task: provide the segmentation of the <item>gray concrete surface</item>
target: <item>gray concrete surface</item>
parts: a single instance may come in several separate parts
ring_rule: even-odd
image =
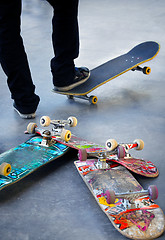
[[[165,19],[165,0],[154,0],[150,1],[144,0],[135,1],[129,0],[120,0],[116,1],[110,0],[80,0],[79,13],[80,36],[81,42],[80,55],[76,62],[76,66],[86,66],[91,69],[110,59],[128,51],[137,44],[150,40],[159,42],[161,46],[158,56],[147,64],[152,68],[152,72],[148,77],[140,72],[129,72],[94,91],[99,99],[97,106],[92,106],[82,100],[69,101],[65,96],[58,95],[51,92],[52,85],[49,61],[53,55],[51,43],[51,22],[52,10],[47,2],[39,0],[23,0],[22,32],[36,89],[41,98],[35,121],[38,123],[41,115],[48,115],[52,118],[64,119],[71,115],[78,117],[78,126],[73,130],[74,134],[103,145],[108,138],[114,138],[119,142],[129,142],[137,138],[143,139],[146,147],[140,152],[131,151],[134,156],[150,160],[158,167],[160,174],[158,178],[152,180],[135,175],[144,188],[151,184],[156,184],[159,190],[159,197],[156,201],[165,213],[165,189],[164,185],[165,175],[164,143],[165,139],[165,73],[164,69],[165,49],[165,33],[164,29]],[[67,155],[64,159],[47,165],[18,183],[0,192],[0,240],[37,240],[41,239],[58,240],[79,240],[88,239],[93,240],[126,239],[112,225],[97,204],[79,175],[73,164],[74,156]],[[21,119],[13,109],[12,104],[6,82],[6,77],[0,68],[0,114],[0,152],[4,152],[29,138],[23,132],[30,121]],[[165,239],[164,235],[158,239]]]

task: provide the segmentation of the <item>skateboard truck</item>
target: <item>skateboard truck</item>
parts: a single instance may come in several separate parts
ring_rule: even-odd
[[[66,124],[70,126],[71,127],[75,127],[77,124],[77,119],[74,117],[70,117],[66,120],[52,120],[47,116],[43,116],[40,118],[40,122],[41,126],[46,127],[47,127],[51,124],[53,124],[55,129],[62,128],[64,128]]]
[[[46,147],[49,147],[55,144],[56,140],[55,142],[55,139],[53,139],[50,131],[49,130],[45,130],[42,135],[43,137],[41,143],[39,145]]]
[[[64,129],[64,128],[66,124],[70,126],[71,127],[75,127],[77,124],[77,119],[74,117],[70,117],[66,120],[52,120],[47,116],[43,116],[42,118],[41,116],[40,122],[41,126],[46,127],[50,125],[51,124],[55,125],[54,126],[52,130],[48,132],[46,132],[39,128],[38,127],[36,123],[29,123],[27,127],[27,131],[24,132],[27,133],[31,133],[29,134],[39,133],[43,138],[42,145],[49,146],[49,144],[53,144],[52,142],[53,140],[50,141],[50,137],[51,139],[54,137],[59,137],[64,141],[68,142],[70,140],[71,136],[71,131]]]
[[[93,157],[98,159],[95,165],[99,169],[109,169],[111,164],[111,159],[115,159],[116,161],[119,159],[126,159],[131,158],[131,155],[127,151],[133,148],[134,148],[137,150],[142,150],[144,147],[144,143],[141,139],[137,139],[132,142],[134,143],[128,144],[118,144],[116,140],[114,139],[108,139],[105,144],[106,148],[105,150],[104,148],[96,151],[91,152],[87,152],[87,150],[85,149],[79,149],[78,153],[78,157],[80,161],[85,161],[88,159],[86,158],[91,158]]]
[[[97,96],[92,96],[94,95],[89,96],[85,95],[67,95],[68,99],[78,98],[86,100],[90,102],[90,103],[95,105],[96,104],[98,100]]]
[[[150,185],[147,190],[143,190],[138,192],[130,192],[120,193],[116,193],[112,190],[107,190],[104,195],[106,198],[106,202],[109,204],[114,204],[116,199],[116,198],[121,199],[123,199],[123,203],[125,199],[126,200],[126,204],[127,208],[134,208],[135,202],[135,200],[142,197],[149,196],[150,199],[154,200],[158,198],[158,190],[156,186],[157,185]]]
[[[124,143],[118,144],[117,141],[114,139],[108,139],[106,142],[105,147],[106,145],[107,150],[111,151],[117,149],[117,154],[118,158],[130,158],[131,156],[128,152],[129,150],[134,148],[136,150],[142,150],[144,148],[144,144],[143,140],[140,139],[136,139],[132,142],[134,143],[122,144]]]
[[[131,70],[133,71],[137,71],[135,70],[140,71],[141,71],[145,74],[149,75],[151,72],[151,68],[150,67],[146,67],[146,66],[142,68],[143,67],[137,66]]]
[[[42,118],[41,116],[40,122],[41,126],[46,127],[48,127],[51,123],[54,126],[51,131],[53,136],[59,136],[64,140],[67,142],[70,140],[71,136],[71,132],[68,130],[64,129],[65,125],[69,125],[71,127],[75,127],[77,124],[77,119],[74,117],[70,117],[66,120],[52,120],[47,116],[43,116]]]
[[[95,157],[93,158],[97,158],[97,160],[96,164],[95,164],[98,169],[107,169],[111,168],[111,162],[109,160],[110,155],[113,155],[113,159],[116,158],[124,158],[125,154],[125,150],[124,150],[123,146],[118,146],[116,149],[109,151],[105,149],[103,149],[93,152],[87,152],[86,149],[79,149],[78,153],[78,157],[80,161],[86,161],[88,157],[90,158]]]
[[[97,164],[96,162],[97,168],[102,169],[106,169],[110,168],[110,161],[109,161],[111,157],[118,159],[119,158],[124,158],[125,156],[125,149],[124,147],[117,144],[116,140],[112,139],[109,139],[106,143],[106,145],[107,149],[103,149],[105,148],[92,152],[87,152],[86,149],[79,149],[78,153],[78,157],[80,161],[86,161],[88,157],[94,157],[98,159]]]
[[[111,168],[110,163],[109,164],[106,160],[106,155],[103,151],[102,155],[101,153],[99,154],[97,162],[95,164],[96,168],[98,169],[107,170],[105,169],[110,169]]]

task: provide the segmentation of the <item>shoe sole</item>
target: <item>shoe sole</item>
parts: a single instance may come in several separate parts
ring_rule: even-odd
[[[14,110],[18,113],[21,118],[26,119],[31,119],[35,118],[35,113],[29,114],[24,114],[20,113],[14,106]]]

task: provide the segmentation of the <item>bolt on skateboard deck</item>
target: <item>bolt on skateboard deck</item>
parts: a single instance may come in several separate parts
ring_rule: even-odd
[[[97,166],[97,159],[92,159],[94,160],[78,161],[74,162],[77,169],[80,175],[84,181],[102,210],[107,216],[115,228],[123,235],[128,238],[133,239],[154,239],[160,236],[164,231],[165,227],[165,223],[164,214],[160,207],[153,201],[158,197],[158,191],[156,186],[152,185],[147,189],[149,190],[144,190],[142,187],[127,169],[122,166],[118,166],[109,168],[105,170],[99,169]]]
[[[156,42],[152,41],[148,41],[140,44],[136,46],[128,52],[101,65],[91,70],[89,79],[84,83],[76,87],[69,91],[65,92],[60,91],[55,88],[52,91],[56,93],[66,95],[71,99],[74,97],[81,98],[89,101],[90,103],[95,104],[97,103],[97,96],[88,96],[87,94],[91,92],[102,85],[117,77],[130,70],[136,71],[141,71],[145,74],[149,75],[151,71],[150,67],[144,66],[146,67],[140,67],[139,65],[151,60],[158,54],[160,47],[160,45]]]
[[[94,143],[77,137],[71,134],[70,130],[64,130],[64,125],[68,124],[72,126],[77,124],[77,120],[73,116],[68,118],[74,120],[76,124],[69,123],[69,120],[51,120],[48,116],[44,116],[40,118],[40,122],[43,127],[47,127],[51,124],[56,127],[49,130],[49,137],[56,140],[56,141],[65,145],[78,151],[79,160],[84,161],[90,157],[94,157],[98,159],[100,163],[100,168],[105,168],[113,162],[117,164],[120,164],[124,166],[135,173],[148,177],[157,177],[159,173],[157,167],[150,161],[145,161],[147,160],[133,158],[129,152],[130,149],[142,150],[144,146],[144,142],[142,140],[136,139],[133,143],[129,144],[118,144],[114,139],[110,139],[106,142],[105,146]],[[45,130],[38,127],[36,123],[29,123],[27,129],[27,133],[36,134],[43,136],[45,135]],[[69,132],[69,137],[63,137],[62,134],[63,130],[65,132]]]
[[[33,137],[24,143],[21,144],[16,147],[9,150],[1,154],[0,155],[0,163],[2,167],[0,167],[1,168],[0,175],[0,190],[20,180],[33,172],[42,166],[60,157],[66,153],[69,149],[69,147],[58,142],[52,142],[51,146],[48,147],[41,145],[41,143],[43,139],[41,136],[35,136],[37,137]],[[8,165],[3,166],[5,162]]]

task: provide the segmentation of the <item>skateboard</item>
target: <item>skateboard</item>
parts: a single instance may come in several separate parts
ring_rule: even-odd
[[[88,187],[98,204],[102,210],[107,216],[115,228],[123,235],[128,238],[133,239],[154,239],[160,236],[164,232],[165,226],[164,212],[161,209],[154,201],[158,196],[158,191],[155,185],[150,185],[146,191],[142,187],[128,170],[122,166],[117,166],[109,168],[103,170],[98,168],[97,163],[98,159],[92,159],[94,160],[78,161],[74,162],[77,169],[80,175]]]
[[[7,151],[1,154],[0,155],[0,190],[20,180],[33,172],[42,166],[60,157],[64,154],[69,150],[69,147],[58,142],[56,142],[52,139],[48,146],[44,146],[44,138],[40,136],[36,136],[23,143],[18,146]]]
[[[73,99],[73,97],[81,98],[87,100],[92,104],[96,104],[98,100],[96,96],[88,96],[87,94],[91,92],[102,85],[117,77],[130,70],[136,71],[141,71],[145,74],[149,75],[151,71],[151,68],[146,66],[144,67],[140,67],[139,65],[151,60],[158,54],[160,47],[160,46],[157,42],[149,41],[140,44],[136,46],[128,52],[101,65],[97,67],[92,70],[89,78],[86,82],[76,87],[69,91],[65,92],[58,91],[55,87],[52,91],[56,93],[62,94],[68,96],[68,98]]]
[[[142,150],[144,146],[144,142],[140,139],[136,139],[133,143],[127,144],[118,144],[116,140],[112,139],[107,140],[105,146],[93,143],[75,136],[68,130],[64,129],[65,126],[68,125],[72,127],[77,125],[77,119],[74,117],[70,117],[66,120],[51,120],[48,116],[44,116],[40,118],[40,123],[42,127],[47,127],[51,125],[55,126],[47,132],[49,132],[48,136],[47,141],[51,141],[48,139],[54,139],[58,142],[63,144],[78,151],[78,156],[80,161],[84,161],[91,157],[94,157],[98,159],[98,162],[101,169],[105,168],[105,169],[113,163],[122,165],[135,173],[148,177],[157,177],[159,173],[157,168],[151,161],[147,161],[140,159],[133,158],[129,152],[130,149]],[[36,123],[29,123],[27,127],[27,131],[24,133],[37,134],[41,136],[45,136],[45,130],[38,127]],[[69,135],[64,136],[63,132],[67,133]],[[49,143],[44,143],[47,144]]]

